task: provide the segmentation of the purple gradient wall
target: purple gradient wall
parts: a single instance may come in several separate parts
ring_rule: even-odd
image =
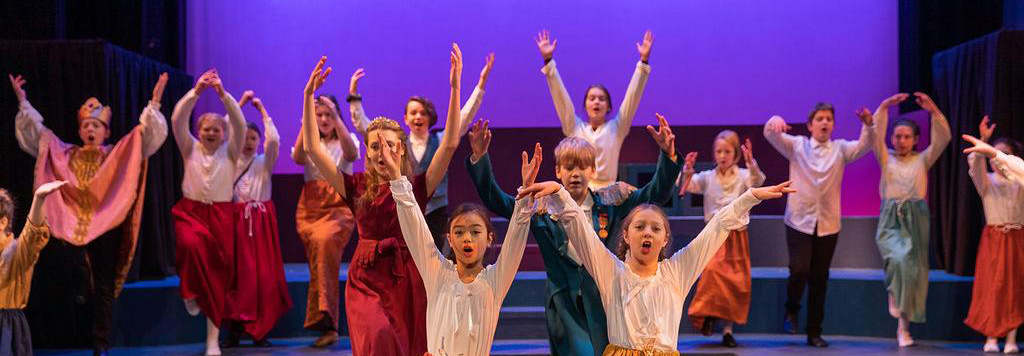
[[[542,62],[532,38],[539,29],[548,29],[559,41],[555,56],[571,95],[580,102],[584,88],[590,83],[606,83],[617,106],[638,56],[634,44],[648,28],[656,35],[651,58],[652,74],[634,124],[654,124],[654,112],[664,113],[674,125],[728,124],[745,125],[761,124],[774,113],[800,124],[815,101],[832,101],[838,109],[836,137],[854,138],[860,129],[852,110],[864,105],[870,108],[897,90],[897,3],[885,0],[841,1],[788,0],[784,1],[486,1],[435,0],[431,1],[188,1],[188,71],[195,76],[210,67],[217,67],[230,91],[239,96],[243,89],[253,89],[263,99],[281,132],[284,146],[289,148],[298,132],[301,90],[316,59],[325,53],[334,69],[325,89],[342,97],[352,71],[363,66],[368,73],[359,86],[368,114],[400,118],[406,97],[423,94],[442,104],[447,96],[448,52],[451,42],[458,42],[466,55],[463,101],[469,94],[488,51],[498,56],[479,115],[502,127],[551,127],[559,125],[540,69]],[[877,215],[878,166],[869,155],[848,168],[843,194],[845,215]],[[285,156],[277,165],[276,173],[302,172]],[[204,98],[198,108],[223,112],[215,100]],[[255,109],[245,108],[247,116],[257,119]]]

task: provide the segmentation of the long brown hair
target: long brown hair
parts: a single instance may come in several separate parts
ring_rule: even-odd
[[[387,184],[386,179],[380,173],[375,171],[372,164],[367,164],[366,177],[366,187],[357,198],[356,203],[362,205],[371,203],[378,193]],[[364,142],[369,149],[369,138],[374,131],[379,130],[388,130],[397,133],[399,140],[399,144],[406,145],[407,139],[407,135],[397,122],[389,118],[383,117],[377,117],[368,125],[364,138]],[[403,147],[403,151],[401,159],[401,172],[403,176],[411,177],[413,169],[408,147]]]
[[[619,242],[616,248],[616,255],[620,260],[625,261],[627,253],[629,252],[629,246],[626,240],[628,230],[636,214],[641,211],[654,211],[662,218],[667,239],[665,247],[659,253],[658,261],[660,262],[668,257],[666,252],[668,248],[672,246],[673,238],[668,218],[664,211],[658,205],[648,204],[641,204],[630,211],[621,224],[621,228],[619,232]]]

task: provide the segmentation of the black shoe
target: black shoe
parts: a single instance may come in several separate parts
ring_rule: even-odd
[[[220,343],[220,348],[232,348],[240,346],[240,336],[235,334],[228,334]]]
[[[254,339],[253,342],[253,346],[258,347],[271,347],[273,346],[271,342],[266,338],[262,338],[264,339]]]
[[[810,346],[822,348],[830,346],[829,345],[826,341],[819,336],[808,336],[807,340],[807,344]]]
[[[98,348],[94,348],[93,352],[93,356],[107,356],[108,354],[106,349]]]
[[[703,322],[701,329],[701,334],[705,336],[711,336],[713,333],[713,329],[715,321],[715,318],[710,317],[706,317]]]
[[[738,345],[735,339],[731,333],[725,333],[727,334],[723,334],[722,343],[723,346],[731,348],[736,348]]]
[[[787,313],[784,319],[783,328],[784,332],[791,334],[796,334],[798,327],[798,316],[794,313]]]

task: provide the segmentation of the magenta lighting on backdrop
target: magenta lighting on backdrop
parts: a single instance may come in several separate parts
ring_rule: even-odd
[[[584,89],[593,82],[607,85],[617,106],[638,58],[634,45],[648,28],[656,36],[651,57],[652,73],[634,125],[656,124],[654,112],[664,113],[674,125],[726,124],[761,125],[773,114],[781,114],[792,123],[802,124],[815,101],[831,101],[838,107],[836,138],[856,138],[860,124],[852,112],[863,105],[872,108],[897,90],[897,3],[889,0],[840,1],[797,0],[775,1],[706,1],[684,0],[630,1],[459,1],[455,0],[405,1],[197,1],[187,3],[187,70],[194,76],[215,65],[229,90],[238,97],[244,89],[253,89],[262,98],[280,130],[285,151],[293,143],[300,126],[300,91],[318,57],[326,54],[334,70],[324,90],[343,98],[352,72],[361,66],[368,73],[359,86],[367,113],[401,119],[405,101],[411,95],[424,95],[441,104],[447,100],[450,42],[458,42],[465,53],[463,102],[468,96],[490,51],[497,56],[479,115],[498,127],[556,127],[559,123],[542,73],[542,60],[532,39],[540,29],[548,29],[559,42],[554,56],[573,100],[581,103]],[[870,155],[848,167],[843,194],[845,215],[876,215],[878,207],[878,167]],[[275,173],[301,173],[299,168],[283,154]],[[198,108],[223,111],[213,98],[204,98]],[[252,108],[244,109],[250,120],[259,116]],[[763,167],[770,170],[785,170],[789,167]]]

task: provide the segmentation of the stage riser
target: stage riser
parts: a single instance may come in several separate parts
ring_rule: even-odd
[[[126,288],[119,301],[116,319],[115,344],[128,346],[159,345],[201,342],[205,337],[205,320],[201,317],[187,316],[175,286],[169,286],[143,288],[135,287]],[[897,322],[887,315],[886,295],[881,278],[832,278],[829,283],[829,294],[826,307],[825,333],[856,336],[893,337]],[[971,283],[968,278],[955,281],[944,280],[931,282],[928,301],[928,323],[914,324],[911,329],[915,337],[924,340],[977,341],[983,337],[963,325],[971,297]],[[504,305],[506,309],[499,320],[496,338],[501,339],[547,338],[543,309],[545,281],[535,273],[524,273],[513,285]],[[786,284],[785,274],[777,270],[755,269],[752,286],[753,297],[748,324],[736,327],[737,333],[780,333],[784,313],[782,307],[785,300]],[[305,315],[307,282],[290,282],[288,286],[295,305],[279,322],[269,336],[273,338],[312,336],[317,334],[301,328]],[[688,318],[683,317],[681,333],[695,333]],[[343,334],[347,334],[347,323],[343,311],[339,323]],[[344,295],[340,303],[344,312]],[[800,324],[805,325],[803,317]]]

